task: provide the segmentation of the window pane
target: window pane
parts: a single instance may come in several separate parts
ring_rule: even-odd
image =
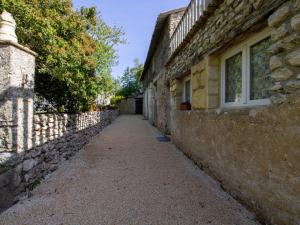
[[[189,80],[185,82],[185,101],[189,103],[190,103],[191,94],[190,96],[191,92],[190,94],[191,90],[190,91],[191,87],[190,88],[191,83],[190,80]]]
[[[270,93],[267,89],[271,86],[271,79],[267,77],[267,76],[269,72],[269,61],[270,57],[267,51],[267,50],[270,46],[271,42],[270,38],[268,38],[252,46],[250,50],[250,100],[265,99],[269,97],[270,97]]]
[[[229,103],[230,102],[241,102],[242,100],[242,52],[226,60],[226,66],[225,87],[225,102]]]

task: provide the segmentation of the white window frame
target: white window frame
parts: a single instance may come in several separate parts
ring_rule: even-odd
[[[266,29],[259,33],[254,35],[250,38],[243,42],[237,46],[225,52],[221,57],[221,107],[224,108],[240,107],[251,106],[259,106],[268,105],[272,102],[268,99],[250,100],[250,50],[252,46],[269,37],[270,37],[270,29]],[[226,83],[226,60],[234,56],[242,51],[242,100],[240,103],[234,102],[225,102],[226,92],[225,81]]]
[[[183,79],[183,92],[182,99],[183,103],[187,102],[186,95],[185,97],[186,91],[186,82],[189,81],[190,81],[190,97],[189,101],[191,105],[192,101],[192,86],[191,77],[189,76]]]

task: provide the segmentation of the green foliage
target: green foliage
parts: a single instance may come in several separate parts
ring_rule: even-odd
[[[4,162],[1,162],[0,165],[0,170],[1,172],[9,170],[13,168],[14,168],[14,163],[13,159],[10,159]],[[4,171],[1,171],[2,170]]]
[[[111,99],[111,106],[115,106],[121,102],[124,98],[124,96],[113,96]]]
[[[82,8],[80,12],[77,12],[73,9],[71,0],[1,0],[0,7],[0,11],[6,10],[14,15],[17,23],[17,36],[21,44],[27,46],[38,53],[36,75],[36,84],[35,91],[40,95],[46,98],[53,106],[63,111],[86,111],[90,109],[99,93],[104,92],[111,92],[114,87],[112,84],[111,69],[116,60],[116,52],[114,48],[115,45],[123,42],[122,37],[123,33],[118,27],[109,27],[98,15],[95,7],[87,8]]]
[[[113,78],[112,77],[112,76],[108,74],[104,74],[104,75],[100,77],[101,82],[100,83],[100,88],[101,92],[100,93],[103,99],[109,98],[111,96],[115,95],[116,92],[119,88],[119,84],[117,80]]]
[[[141,85],[139,79],[143,71],[143,65],[139,63],[140,62],[136,59],[134,62],[134,67],[132,68],[127,68],[124,73],[120,80],[121,85],[121,89],[117,92],[117,95],[124,96],[125,98],[139,94],[141,91]]]
[[[43,179],[41,178],[37,178],[39,179],[36,179],[32,182],[30,186],[30,190],[34,190],[36,187],[40,185]]]

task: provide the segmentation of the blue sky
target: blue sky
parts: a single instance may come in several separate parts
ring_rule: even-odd
[[[113,75],[118,77],[122,75],[127,66],[132,66],[135,58],[137,58],[143,63],[144,63],[147,53],[157,17],[160,13],[182,7],[187,6],[190,0],[73,0],[74,7],[79,9],[82,5],[87,6],[96,6],[101,13],[102,17],[107,24],[122,27],[125,33],[125,37],[128,43],[117,48],[119,57],[119,64],[113,68]]]

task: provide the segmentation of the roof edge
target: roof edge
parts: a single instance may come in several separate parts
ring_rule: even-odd
[[[143,72],[140,78],[140,82],[141,81],[143,80],[145,76],[145,72],[148,70],[150,63],[155,51],[157,46],[157,42],[160,37],[160,35],[161,31],[165,24],[166,20],[170,15],[178,13],[186,10],[187,7],[183,7],[175,9],[166,12],[160,13],[157,18],[152,36],[145,63]]]

